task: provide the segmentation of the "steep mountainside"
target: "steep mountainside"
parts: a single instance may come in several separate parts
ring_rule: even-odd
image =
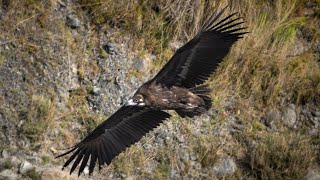
[[[75,175],[70,176],[67,171],[60,170],[65,159],[54,159],[54,157],[73,145],[120,107],[140,85],[155,75],[179,47],[195,35],[202,23],[215,10],[230,5],[228,12],[238,11],[250,33],[234,45],[228,56],[208,83],[213,89],[213,107],[207,114],[200,117],[183,119],[171,112],[173,117],[147,136],[121,154],[107,167],[95,172],[92,179],[142,179],[199,179],[203,178],[214,179],[320,179],[320,4],[320,0],[216,0],[134,0],[130,1],[120,0],[31,0],[19,1],[1,0],[0,5],[0,174],[0,179],[78,179]],[[88,179],[88,169],[80,178]]]

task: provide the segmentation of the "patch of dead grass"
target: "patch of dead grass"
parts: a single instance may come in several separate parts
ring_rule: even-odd
[[[51,99],[47,97],[35,95],[32,98],[31,102],[30,107],[20,114],[23,116],[24,121],[21,128],[21,132],[26,136],[32,140],[35,141],[40,140],[52,124],[55,116],[56,110],[55,106]]]
[[[315,155],[313,149],[310,142],[310,138],[305,136],[292,133],[287,134],[269,134],[267,135],[257,142],[257,144],[251,151],[249,156],[251,160],[250,165],[253,174],[256,178],[261,179],[303,179],[306,175],[308,170],[312,163],[315,159]]]

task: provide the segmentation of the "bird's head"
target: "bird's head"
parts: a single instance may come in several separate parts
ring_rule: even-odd
[[[146,104],[146,102],[144,100],[144,96],[140,94],[135,94],[132,98],[127,101],[126,106],[145,106]]]

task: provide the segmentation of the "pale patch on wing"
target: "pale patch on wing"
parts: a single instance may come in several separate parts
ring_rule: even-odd
[[[163,102],[169,103],[169,100],[167,99],[163,99],[162,98]]]
[[[196,106],[190,103],[187,103],[188,107],[188,109],[192,109],[197,107],[199,106]]]

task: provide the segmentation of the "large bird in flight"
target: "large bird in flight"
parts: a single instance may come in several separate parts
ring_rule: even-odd
[[[71,157],[65,162],[63,168],[67,167],[75,159],[70,171],[70,175],[79,164],[78,176],[82,173],[87,163],[89,166],[89,173],[91,175],[97,162],[100,170],[103,164],[109,165],[114,158],[128,147],[138,141],[150,131],[157,127],[164,121],[171,117],[168,113],[162,110],[175,110],[182,117],[193,117],[204,113],[211,108],[210,88],[203,83],[205,82],[228,53],[233,44],[246,33],[242,31],[246,28],[239,26],[244,22],[234,13],[223,18],[224,9],[219,12],[215,12],[212,16],[202,27],[199,33],[192,39],[176,51],[174,55],[155,77],[144,84],[138,89],[130,100],[106,120],[103,122],[81,141],[68,151],[56,157],[60,157],[72,153]]]

